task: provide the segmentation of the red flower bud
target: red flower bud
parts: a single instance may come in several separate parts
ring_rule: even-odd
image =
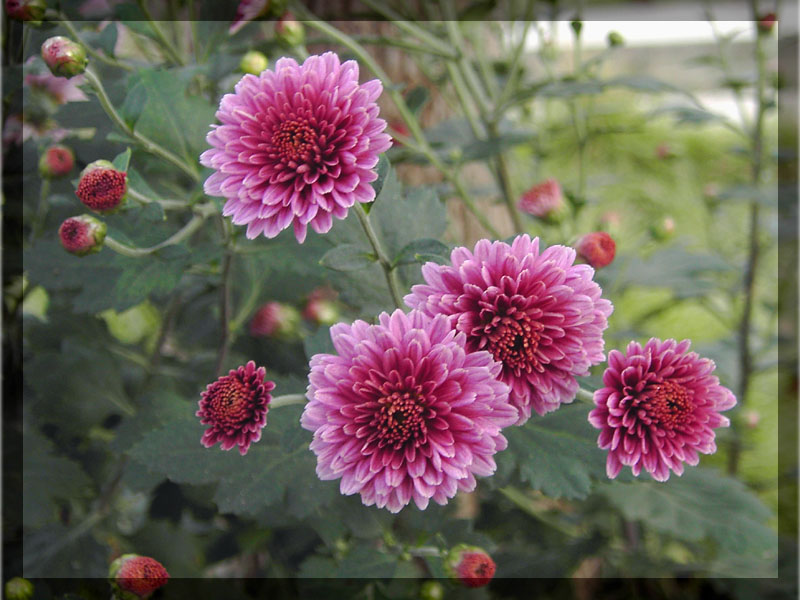
[[[69,78],[84,72],[88,62],[85,50],[83,46],[63,36],[56,36],[48,39],[41,45],[41,56],[53,75]]]
[[[99,252],[105,239],[107,228],[106,224],[89,215],[82,215],[77,217],[72,217],[65,220],[59,228],[59,236],[61,243],[65,250],[78,256],[84,256],[93,253]]]
[[[39,163],[39,171],[42,177],[51,178],[63,177],[69,174],[74,166],[74,155],[71,149],[63,145],[57,144],[47,148],[41,157]]]
[[[127,194],[127,174],[116,170],[109,161],[99,160],[90,164],[82,171],[81,176],[76,194],[84,205],[99,213],[109,213],[114,211],[125,201]]]
[[[616,247],[615,242],[608,233],[600,231],[587,234],[581,237],[575,245],[579,258],[590,264],[593,268],[598,269],[609,265],[614,259]]]
[[[774,12],[770,12],[760,17],[757,23],[758,31],[763,34],[769,34],[773,29],[777,21],[777,17]]]
[[[153,592],[167,583],[170,576],[165,568],[155,559],[134,554],[125,554],[114,560],[109,569],[109,578],[116,597],[120,600],[135,600],[148,598]]]
[[[532,187],[524,193],[518,205],[519,209],[524,212],[532,215],[541,219],[556,221],[560,219],[564,214],[566,207],[561,187],[558,181],[552,178],[548,178],[547,180]]]
[[[44,16],[47,6],[45,0],[6,0],[5,7],[7,16],[11,18],[23,21],[41,21]]]
[[[272,337],[283,338],[293,336],[297,331],[300,321],[300,316],[298,310],[291,306],[277,302],[270,302],[261,306],[252,319],[250,325],[250,331],[251,335],[261,337]]]
[[[461,544],[450,550],[445,561],[445,569],[450,577],[469,587],[481,587],[487,585],[495,575],[496,565],[489,555],[482,548]]]
[[[309,295],[308,300],[302,314],[304,318],[314,323],[319,324],[331,325],[339,321],[341,316],[338,305],[335,301],[335,292],[329,289],[323,288],[317,288]]]

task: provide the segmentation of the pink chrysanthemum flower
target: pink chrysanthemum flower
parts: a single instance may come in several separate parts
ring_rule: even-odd
[[[423,510],[431,500],[443,505],[460,490],[472,491],[476,484],[475,475],[489,476],[497,469],[492,455],[508,446],[500,430],[516,422],[517,410],[508,403],[508,387],[497,379],[501,366],[486,352],[467,353],[465,335],[452,330],[444,316],[432,319],[415,310],[407,315],[398,309],[393,314],[381,313],[377,326],[358,320],[351,325],[341,323],[331,327],[331,337],[338,355],[318,354],[311,358],[308,394],[309,401],[300,420],[303,427],[314,432],[311,449],[317,456],[317,475],[323,480],[341,479],[340,490],[345,495],[360,493],[364,504],[387,508],[396,513],[412,500]]]
[[[524,235],[516,237],[511,246],[503,242],[478,241],[473,252],[463,247],[454,248],[451,255],[451,265],[425,264],[421,269],[426,284],[413,286],[412,293],[403,298],[407,305],[432,315],[447,314],[452,327],[466,334],[468,351],[487,350],[503,365],[501,379],[511,387],[510,402],[519,409],[518,425],[527,421],[533,409],[540,416],[574,399],[579,386],[574,376],[587,374],[590,366],[604,361],[602,332],[612,311],[612,303],[600,297],[602,290],[592,279],[594,271],[587,265],[574,265],[575,252],[572,248],[556,245],[539,252],[539,239]]]
[[[552,177],[532,187],[524,193],[518,204],[518,208],[522,211],[542,219],[554,218],[561,215],[566,207],[562,190],[558,181]]]
[[[229,29],[229,34],[233,35],[250,22],[268,13],[270,8],[270,0],[241,0],[237,8],[236,16]]]
[[[623,465],[631,466],[634,475],[638,475],[643,468],[659,481],[668,480],[671,470],[681,476],[684,462],[694,466],[699,462],[698,452],[709,454],[716,451],[714,428],[729,426],[729,420],[718,413],[734,406],[737,400],[731,391],[720,385],[717,377],[711,374],[715,368],[714,362],[689,351],[690,341],[660,340],[652,337],[643,348],[634,341],[628,345],[626,355],[614,349],[609,354],[608,367],[603,376],[604,387],[594,393],[595,408],[589,414],[590,424],[601,430],[598,440],[599,448],[609,449],[606,467],[609,478],[615,478]]]
[[[271,396],[269,392],[276,386],[273,381],[265,381],[266,371],[264,367],[257,368],[252,360],[245,365],[231,371],[210,384],[202,394],[196,416],[201,417],[201,423],[210,426],[202,436],[201,443],[206,447],[210,447],[219,442],[223,450],[229,450],[238,444],[240,454],[245,456],[251,443],[259,441],[261,437],[261,431],[265,425]]]
[[[384,132],[387,123],[378,117],[379,109],[375,102],[383,89],[378,79],[358,84],[358,63],[349,60],[342,64],[335,53],[329,52],[318,56],[311,56],[300,66],[291,58],[279,58],[274,70],[266,70],[258,76],[247,74],[236,84],[235,93],[223,96],[216,116],[222,125],[214,125],[206,139],[212,147],[201,155],[201,163],[217,171],[206,180],[204,188],[207,194],[227,198],[223,214],[231,217],[234,224],[247,226],[247,238],[254,238],[261,234],[271,238],[292,224],[297,241],[304,242],[308,224],[319,234],[331,229],[333,216],[342,220],[355,202],[371,202],[376,195],[370,183],[377,178],[376,166],[380,154],[391,146],[391,137]]]

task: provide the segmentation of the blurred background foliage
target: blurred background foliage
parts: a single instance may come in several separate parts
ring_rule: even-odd
[[[440,579],[445,598],[501,598],[534,593],[537,598],[783,598],[795,594],[796,438],[786,425],[796,415],[795,322],[783,314],[797,305],[791,249],[796,247],[796,189],[781,189],[782,214],[792,223],[779,237],[779,164],[796,162],[796,121],[778,123],[777,93],[796,93],[796,72],[776,63],[779,44],[796,42],[796,31],[759,33],[754,22],[726,23],[707,39],[659,46],[604,37],[617,29],[614,21],[577,21],[574,6],[477,2],[456,27],[465,45],[454,46],[446,1],[413,25],[456,51],[443,57],[398,24],[365,20],[333,24],[354,46],[333,39],[326,27],[306,22],[306,47],[288,47],[276,33],[274,21],[256,21],[229,35],[234,6],[176,1],[150,7],[160,20],[154,29],[139,3],[111,2],[112,21],[84,20],[81,3],[63,3],[53,22],[38,28],[6,20],[4,61],[4,133],[12,116],[21,115],[27,138],[4,138],[6,239],[24,250],[6,249],[10,267],[4,271],[5,368],[24,370],[17,403],[5,402],[7,464],[22,464],[22,473],[6,469],[4,573],[37,578],[36,598],[107,597],[104,575],[113,557],[131,551],[159,559],[174,578],[158,597],[298,597],[421,598],[431,591],[423,581],[443,577],[441,559],[409,557],[408,548],[473,543],[485,547],[499,565],[489,588],[466,590]],[[331,349],[326,323],[307,315],[286,336],[262,338],[250,335],[247,324],[259,306],[273,300],[304,310],[315,290],[327,289],[340,319],[371,318],[392,305],[379,268],[353,216],[298,246],[291,233],[252,241],[214,215],[190,240],[138,260],[108,250],[80,259],[63,252],[56,237],[58,224],[81,209],[73,192],[78,170],[98,157],[128,162],[130,186],[146,197],[181,200],[183,211],[129,200],[127,210],[105,219],[114,238],[143,248],[163,240],[187,222],[188,209],[204,201],[198,159],[219,98],[236,84],[241,55],[255,48],[270,59],[337,48],[343,58],[359,58],[359,47],[376,57],[422,130],[439,170],[419,148],[387,93],[381,99],[383,113],[400,142],[386,156],[370,217],[398,268],[403,289],[421,280],[419,265],[486,236],[485,219],[503,239],[523,230],[550,244],[572,244],[584,232],[607,230],[617,243],[616,260],[595,275],[615,307],[605,338],[607,350],[655,337],[692,338],[694,350],[715,360],[720,381],[740,396],[730,429],[718,431],[719,452],[664,485],[625,474],[611,483],[583,402],[508,431],[509,449],[498,455],[498,473],[445,507],[407,508],[397,515],[361,505],[359,498],[339,496],[337,483],[316,480],[309,433],[298,428],[299,406],[272,411],[262,440],[244,457],[201,447],[195,410],[200,391],[213,379],[220,355],[227,370],[251,359],[266,367],[280,394],[305,392],[308,356]],[[120,135],[87,85],[85,101],[60,103],[23,79],[44,70],[37,51],[44,38],[75,33],[110,60],[89,59],[126,123],[198,167],[196,181]],[[525,190],[549,176],[560,181],[568,200],[569,216],[555,225],[520,213],[513,206]],[[43,184],[36,168],[41,153],[58,136],[77,154],[74,178]],[[749,235],[754,205],[759,214],[746,373],[742,373],[741,321],[746,311],[743,275],[752,259]],[[453,75],[474,75],[491,111],[453,86]],[[408,7],[367,4],[368,17],[400,18]],[[762,167],[753,179],[754,134],[763,141]],[[299,19],[325,15],[314,5],[293,7]],[[224,588],[187,578],[242,578]],[[581,384],[594,390],[604,367],[600,364]],[[172,59],[157,30],[174,46],[180,60]],[[590,30],[604,30],[600,44],[587,41]],[[465,209],[462,190],[473,200],[475,212]],[[726,94],[737,102],[706,105]],[[362,61],[362,80],[373,76]]]

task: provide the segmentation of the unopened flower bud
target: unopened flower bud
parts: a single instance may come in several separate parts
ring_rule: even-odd
[[[581,20],[577,20],[577,19],[570,22],[570,26],[575,34],[576,36],[580,36],[580,34],[582,30],[583,24]]]
[[[619,32],[615,31],[608,32],[607,41],[609,47],[619,47],[624,45],[624,38]]]
[[[5,5],[6,15],[11,18],[23,21],[33,22],[42,20],[46,11],[47,5],[45,0],[6,0]]]
[[[771,33],[777,21],[777,17],[774,12],[770,12],[760,17],[757,23],[758,32],[765,35]]]
[[[57,144],[47,148],[41,157],[39,163],[39,171],[42,177],[49,178],[56,178],[63,177],[69,174],[74,166],[75,157],[71,149],[63,145]]]
[[[170,576],[165,568],[155,559],[134,554],[125,554],[113,561],[109,568],[108,576],[116,600],[142,600],[150,597],[154,591],[166,584]]]
[[[464,544],[460,544],[448,552],[445,562],[445,569],[450,577],[468,587],[481,587],[487,585],[495,575],[496,565],[489,555],[481,548]]]
[[[240,62],[240,70],[246,73],[258,75],[268,68],[268,58],[262,53],[255,50],[250,50],[242,58]]]
[[[61,36],[56,36],[48,39],[41,45],[41,56],[53,75],[68,78],[82,73],[85,71],[88,61],[84,47],[68,38]]]
[[[557,180],[550,178],[532,187],[528,191],[524,193],[518,204],[519,209],[538,218],[553,222],[557,222],[561,220],[565,214],[567,208],[561,187]]]
[[[107,225],[88,214],[66,219],[59,228],[59,236],[61,243],[65,250],[78,256],[84,256],[93,253],[99,252],[102,247],[106,235]]]
[[[757,411],[752,409],[745,412],[743,416],[745,421],[746,426],[750,429],[755,429],[760,421],[760,413]]]
[[[663,160],[675,157],[675,154],[669,144],[665,143],[662,143],[657,146],[656,150],[656,154],[657,158]]]
[[[115,169],[111,162],[104,160],[97,160],[87,166],[82,172],[76,194],[84,205],[99,213],[109,213],[114,211],[123,204],[127,196],[127,174]]]
[[[650,232],[654,239],[661,241],[665,241],[671,238],[675,232],[675,223],[673,218],[668,215],[650,227]]]
[[[34,594],[34,585],[29,581],[21,577],[15,577],[6,582],[5,587],[5,597],[8,600],[30,600]]]
[[[304,43],[305,37],[304,27],[301,23],[294,19],[293,14],[286,12],[278,21],[275,28],[277,39],[288,47],[293,47],[300,46]]]
[[[265,304],[256,312],[251,321],[250,326],[250,331],[251,335],[259,337],[268,337],[283,338],[292,337],[297,333],[300,322],[300,313],[292,306],[277,302],[270,302]]]
[[[311,293],[305,306],[303,312],[303,317],[308,320],[316,324],[331,325],[339,321],[341,316],[338,305],[333,298],[333,293],[323,288],[320,288]]]
[[[427,580],[420,587],[420,591],[419,596],[420,600],[444,600],[444,586],[439,582],[435,580]]]
[[[614,241],[608,233],[600,231],[590,233],[583,236],[578,240],[575,246],[579,258],[587,263],[594,268],[597,269],[607,266],[614,260],[616,246]]]

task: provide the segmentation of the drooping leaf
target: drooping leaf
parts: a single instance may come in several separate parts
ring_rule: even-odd
[[[429,238],[424,238],[407,243],[394,259],[393,264],[398,265],[417,263],[424,263],[428,261],[432,261],[442,264],[449,261],[450,247],[438,240]]]
[[[357,245],[351,244],[344,244],[333,248],[324,255],[320,261],[322,265],[330,269],[343,272],[360,270],[369,267],[374,261],[374,257]]]

